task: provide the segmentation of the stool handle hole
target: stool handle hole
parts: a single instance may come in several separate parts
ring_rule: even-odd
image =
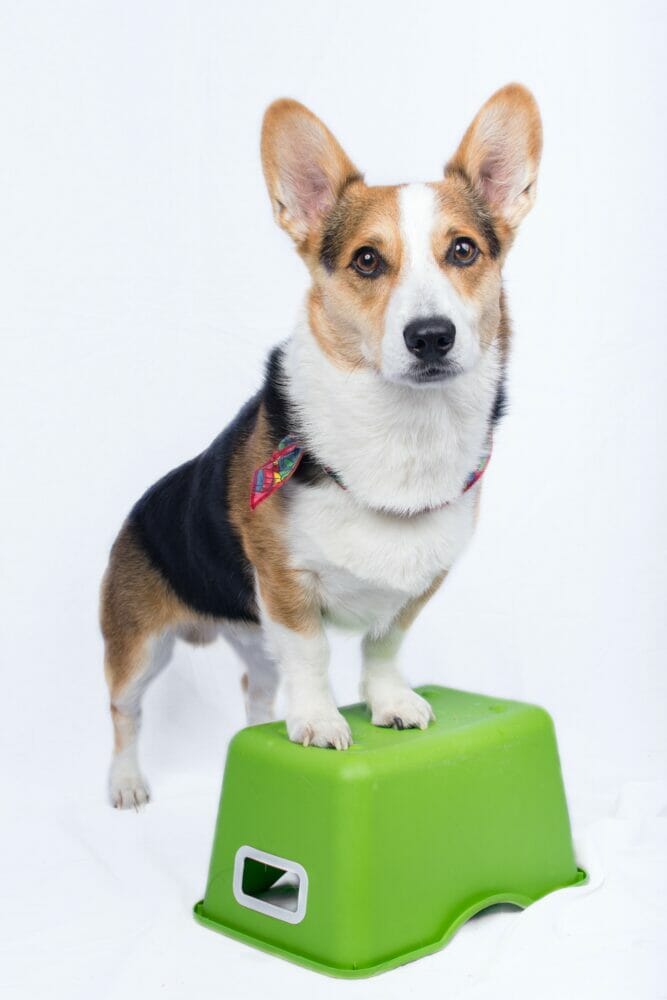
[[[236,853],[233,880],[234,897],[239,904],[269,917],[292,923],[299,923],[305,917],[308,886],[308,877],[302,865],[290,860],[244,844]]]

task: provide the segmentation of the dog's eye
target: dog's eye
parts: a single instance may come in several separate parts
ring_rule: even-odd
[[[376,277],[382,271],[383,261],[379,254],[371,247],[365,246],[356,251],[352,260],[351,265],[356,272],[364,277]]]
[[[468,237],[456,237],[452,243],[448,252],[447,257],[448,262],[460,266],[468,266],[476,260],[480,252],[478,247],[474,241]]]

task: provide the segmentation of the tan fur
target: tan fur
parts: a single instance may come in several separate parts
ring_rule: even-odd
[[[494,258],[487,238],[479,223],[480,218],[475,206],[471,201],[467,186],[460,176],[453,174],[444,181],[431,185],[437,193],[439,213],[432,237],[432,245],[434,256],[461,297],[474,302],[480,315],[479,330],[482,347],[488,347],[496,337],[500,321],[501,269],[504,255]],[[482,251],[474,266],[466,268],[457,267],[447,262],[446,257],[450,246],[456,237],[471,237]]]
[[[400,277],[402,262],[402,244],[399,225],[398,187],[368,187],[362,182],[349,186],[328,225],[335,233],[335,245],[339,264],[332,274],[324,268],[317,253],[306,258],[313,282],[310,297],[310,317],[314,335],[330,358],[341,368],[374,367],[379,366],[386,308],[392,292]],[[387,265],[386,273],[374,280],[361,279],[349,265],[356,251],[369,244],[380,252]]]
[[[412,624],[424,606],[433,596],[442,584],[447,574],[444,572],[436,577],[428,588],[419,596],[408,602],[397,617],[396,621],[396,625],[403,630],[407,630]]]
[[[110,709],[113,729],[113,744],[115,753],[119,753],[126,749],[128,745],[136,736],[136,723],[132,717],[122,712],[111,703]]]
[[[343,329],[337,328],[330,320],[325,306],[321,289],[313,285],[309,291],[307,303],[309,325],[314,336],[325,355],[340,369],[352,372],[368,364],[362,352],[358,336],[354,328]]]
[[[289,566],[289,555],[285,548],[284,497],[278,492],[269,503],[263,503],[253,511],[249,504],[249,492],[253,471],[266,461],[278,444],[271,436],[263,406],[259,412],[255,427],[244,448],[235,451],[230,463],[229,509],[230,519],[240,538],[246,555],[255,569],[260,593],[272,619],[290,629],[305,634],[317,632],[319,620],[319,608],[308,588],[305,575]]]
[[[143,664],[143,656],[148,639],[170,627],[193,621],[197,616],[181,602],[151,563],[134,537],[130,526],[125,523],[112,547],[109,564],[102,585],[100,615],[101,627],[105,642],[105,670],[112,701],[120,694]]]

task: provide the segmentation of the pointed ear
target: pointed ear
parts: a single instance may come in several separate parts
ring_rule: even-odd
[[[319,229],[323,220],[334,206],[342,190],[350,181],[362,178],[332,134],[316,116],[300,103],[289,99],[280,99],[269,106],[265,114],[262,128],[261,149],[263,169],[276,220],[280,226],[288,232],[298,245],[302,244],[312,232]]]
[[[494,214],[500,215],[510,227],[516,228],[534,202],[537,175],[542,147],[542,131],[540,115],[535,99],[526,88],[518,84],[509,84],[495,93],[483,106],[468,129],[455,155],[446,168],[446,172],[463,171],[488,204]]]

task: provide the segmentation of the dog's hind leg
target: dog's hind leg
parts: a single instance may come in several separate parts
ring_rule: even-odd
[[[168,662],[174,642],[174,633],[194,616],[179,600],[149,561],[137,540],[130,525],[126,523],[113,546],[101,593],[101,625],[105,643],[105,674],[109,690],[114,736],[114,749],[109,780],[111,803],[118,808],[138,807],[149,800],[148,788],[139,768],[137,753],[137,742],[141,719],[141,700],[148,684]]]
[[[110,692],[110,705],[114,734],[114,748],[109,777],[109,792],[112,804],[117,808],[136,808],[148,802],[150,797],[147,783],[140,770],[138,759],[137,744],[141,721],[141,700],[149,683],[169,661],[174,643],[173,633],[166,631],[160,634],[135,639],[129,638],[121,660],[108,655],[105,666]]]
[[[222,634],[236,652],[246,669],[242,682],[245,699],[247,724],[252,725],[271,721],[274,717],[274,703],[279,681],[279,675],[276,663],[269,655],[264,646],[264,639],[261,627],[248,625],[236,626],[231,624],[222,628]]]

